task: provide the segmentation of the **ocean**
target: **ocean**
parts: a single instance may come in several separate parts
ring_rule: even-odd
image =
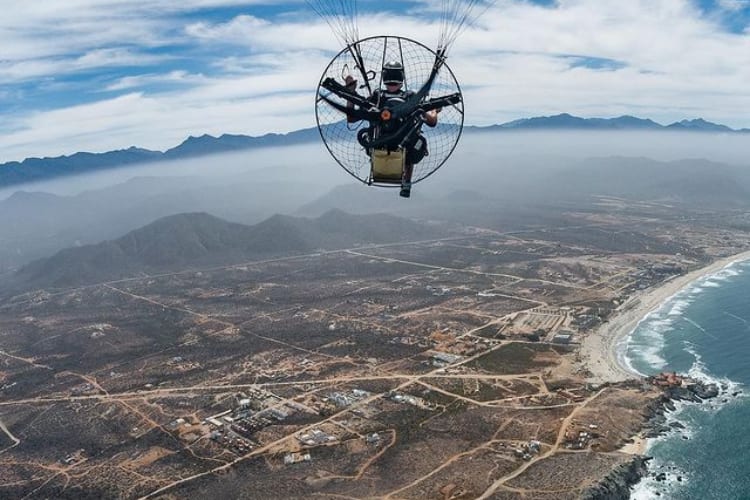
[[[633,370],[646,376],[667,370],[684,373],[721,385],[722,391],[718,398],[700,404],[680,403],[675,411],[669,414],[669,421],[681,425],[665,436],[650,440],[646,454],[654,457],[649,469],[657,473],[665,473],[666,479],[659,481],[650,476],[637,485],[632,494],[633,499],[750,499],[750,434],[747,427],[750,420],[750,368],[750,261],[734,263],[714,274],[700,278],[673,296],[642,320],[633,332],[619,347],[623,360]]]

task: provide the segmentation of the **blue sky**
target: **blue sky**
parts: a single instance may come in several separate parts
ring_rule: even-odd
[[[189,135],[236,133],[256,135],[314,126],[313,89],[329,60],[342,44],[304,1],[180,0],[39,0],[32,2],[9,2],[0,18],[0,162],[84,151],[104,151],[135,146],[163,150],[177,145]],[[632,114],[665,123],[698,116],[739,128],[750,126],[750,0],[497,0],[455,43],[448,62],[466,91],[467,123],[485,125],[526,117],[567,112],[586,117]],[[434,46],[438,35],[434,8],[440,1],[358,0],[360,35],[397,34]]]

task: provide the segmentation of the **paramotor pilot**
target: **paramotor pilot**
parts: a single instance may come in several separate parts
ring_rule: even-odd
[[[358,139],[372,161],[372,181],[382,183],[401,184],[400,196],[409,198],[411,190],[411,182],[414,165],[423,160],[428,153],[427,140],[421,132],[422,123],[434,128],[437,124],[439,108],[423,111],[417,109],[417,113],[400,116],[393,116],[391,111],[404,106],[416,93],[405,89],[405,71],[402,63],[398,61],[389,61],[383,65],[381,74],[382,88],[375,89],[366,101],[379,111],[377,120],[369,120],[369,126],[359,132]],[[348,91],[356,93],[358,81],[348,74],[345,79],[345,86]],[[359,120],[351,114],[347,114],[347,121],[351,123]],[[347,101],[347,108],[354,108],[354,103]]]

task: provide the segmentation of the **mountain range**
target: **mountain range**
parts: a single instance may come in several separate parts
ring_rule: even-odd
[[[9,277],[10,289],[55,288],[77,286],[132,277],[144,273],[160,273],[192,266],[211,266],[240,263],[245,261],[345,248],[365,244],[384,244],[410,240],[430,239],[444,233],[443,229],[387,214],[351,215],[340,210],[331,210],[316,218],[309,218],[275,215],[253,226],[230,222],[205,213],[185,213],[164,217],[115,239],[89,245],[64,249],[52,256],[31,262]]]
[[[127,165],[200,156],[255,148],[298,144],[318,140],[320,136],[317,128],[308,128],[284,134],[268,134],[256,137],[226,134],[216,137],[207,134],[197,137],[190,136],[178,146],[163,152],[133,147],[127,149],[100,153],[79,152],[68,156],[33,158],[0,164],[0,187],[39,181],[69,175],[94,172]],[[613,118],[583,118],[564,113],[559,115],[527,118],[485,127],[466,126],[464,130],[469,133],[476,132],[524,130],[633,130],[741,133],[750,133],[750,129],[737,130],[700,119],[684,120],[664,126],[651,120],[628,116]]]
[[[727,126],[710,122],[702,119],[684,120],[667,125],[662,125],[652,120],[634,117],[626,115],[614,118],[583,118],[564,113],[559,115],[519,119],[504,124],[485,127],[492,130],[505,129],[539,129],[558,130],[563,129],[582,130],[660,130],[706,132],[727,132],[748,133],[749,129],[734,130]]]

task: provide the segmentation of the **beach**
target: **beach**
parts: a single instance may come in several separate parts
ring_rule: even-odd
[[[580,353],[583,365],[591,374],[590,378],[594,383],[615,382],[640,377],[639,373],[633,371],[623,362],[618,352],[618,346],[627,336],[631,334],[643,318],[681,290],[697,280],[717,272],[735,262],[750,259],[750,250],[714,262],[707,266],[668,280],[658,287],[636,293],[617,308],[611,318],[581,341]]]
[[[646,316],[695,281],[716,273],[732,263],[750,259],[750,250],[728,257],[720,259],[702,268],[694,270],[684,275],[671,278],[659,286],[635,294],[618,307],[610,319],[582,340],[580,354],[583,365],[591,374],[589,378],[593,383],[617,382],[644,376],[634,371],[625,363],[624,354],[620,346]],[[619,450],[633,455],[646,455],[650,441],[636,434],[631,442]]]

